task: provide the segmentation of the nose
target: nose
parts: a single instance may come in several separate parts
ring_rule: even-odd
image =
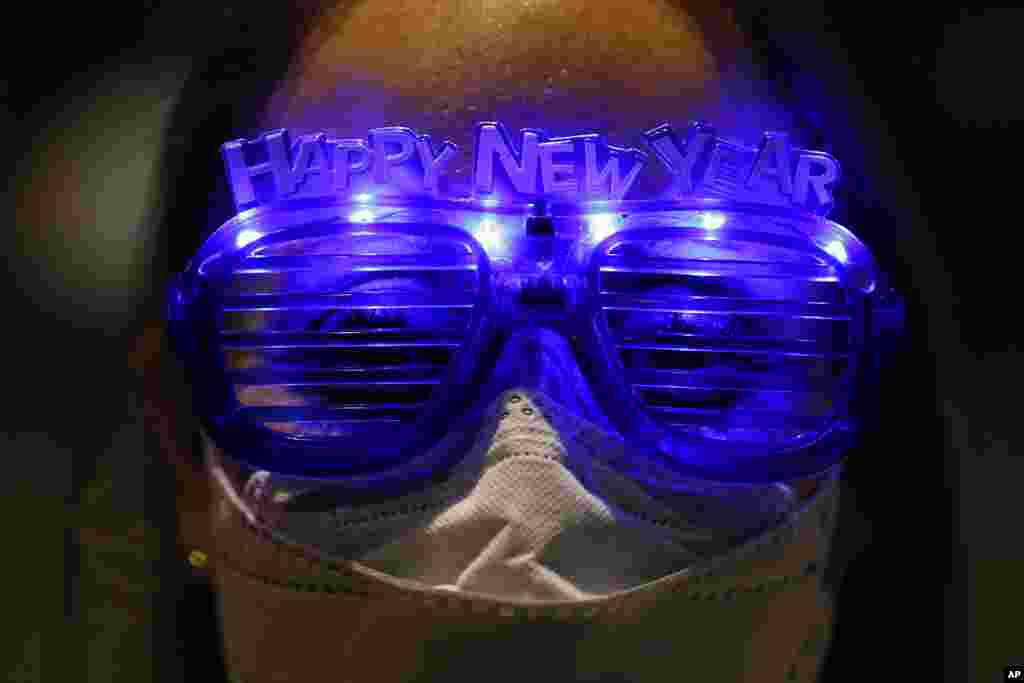
[[[562,334],[546,327],[534,327],[515,331],[506,340],[494,368],[487,379],[480,397],[489,403],[505,392],[515,389],[542,393],[574,414],[595,423],[607,426],[607,420],[597,405],[587,381],[578,364],[570,343]]]

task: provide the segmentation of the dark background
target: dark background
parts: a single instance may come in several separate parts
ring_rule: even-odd
[[[314,7],[152,2],[29,8],[29,18],[9,24],[9,33],[31,32],[33,46],[13,56],[6,88],[16,225],[7,231],[8,330],[4,342],[11,401],[5,406],[8,484],[1,510],[8,529],[9,636],[2,647],[12,661],[10,680],[73,679],[132,680],[207,675],[219,665],[213,603],[203,577],[184,562],[174,513],[176,468],[164,456],[171,423],[155,424],[146,399],[147,366],[165,273],[181,267],[201,234],[169,236],[165,224],[203,221],[221,209],[205,199],[220,177],[213,151],[243,120],[247,105],[270,92]],[[849,4],[826,9],[799,3],[743,3],[735,15],[758,49],[758,63],[800,102],[844,166],[844,192],[856,194],[842,219],[867,241],[908,302],[909,338],[904,352],[885,373],[877,430],[846,472],[852,495],[845,500],[836,545],[848,568],[840,590],[836,636],[823,680],[993,680],[1011,660],[1024,661],[1021,516],[1016,489],[1024,478],[1024,458],[1010,450],[1021,365],[1016,350],[1016,174],[1022,106],[1013,56],[1024,10],[938,10],[900,15]],[[87,233],[91,193],[110,198],[144,226],[136,240]],[[145,182],[142,209],[116,199],[120,182],[142,182],[146,161],[137,150],[151,141],[171,166]],[[137,568],[143,562],[151,583],[125,587],[98,577]],[[109,536],[138,540],[141,554],[91,550]],[[209,171],[180,178],[180,168],[201,158]],[[127,170],[112,181],[97,171],[110,165]],[[191,426],[183,420],[176,434],[191,445]],[[62,527],[64,543],[47,540]]]

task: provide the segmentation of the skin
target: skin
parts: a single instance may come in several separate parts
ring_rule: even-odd
[[[361,3],[339,6],[327,14],[301,48],[289,79],[271,96],[262,120],[267,127],[286,127],[297,132],[321,130],[340,136],[362,136],[368,128],[384,125],[408,125],[431,134],[436,141],[449,139],[468,151],[475,121],[500,119],[508,128],[541,127],[556,135],[603,131],[613,144],[635,145],[641,132],[667,120],[682,125],[692,119],[706,119],[745,142],[756,143],[764,129],[792,129],[792,122],[777,103],[751,93],[747,54],[742,36],[725,11],[696,6],[687,11],[661,0],[586,2],[582,0],[503,3],[427,3],[411,0],[395,3]],[[469,173],[469,155],[463,155],[455,174]]]

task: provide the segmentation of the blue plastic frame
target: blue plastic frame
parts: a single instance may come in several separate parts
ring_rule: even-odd
[[[576,248],[574,264],[563,265],[557,275],[575,282],[573,296],[580,296],[571,315],[536,321],[575,338],[581,367],[612,426],[630,446],[680,474],[721,481],[754,482],[778,481],[819,474],[834,466],[855,441],[856,427],[852,414],[838,421],[829,430],[809,442],[776,451],[683,438],[658,425],[638,404],[608,343],[596,291],[598,255],[623,235],[646,229],[653,234],[706,235],[710,231],[724,242],[735,236],[784,241],[787,246],[806,249],[827,260],[839,273],[853,310],[851,348],[855,351],[853,375],[863,355],[875,352],[870,344],[870,310],[885,289],[870,251],[847,228],[819,216],[790,209],[738,203],[723,199],[629,200],[547,204],[503,203],[493,199],[418,199],[390,197],[375,202],[362,198],[293,200],[247,210],[228,220],[206,240],[186,269],[171,285],[168,307],[169,331],[194,380],[197,414],[213,440],[233,457],[263,469],[312,478],[363,477],[368,482],[429,449],[473,402],[473,387],[487,372],[480,364],[510,325],[531,324],[532,313],[509,309],[506,284],[525,274],[535,275],[527,240],[507,234],[541,211],[558,226],[552,238]],[[216,321],[219,279],[252,250],[274,242],[355,229],[384,232],[397,230],[427,235],[449,231],[469,240],[480,267],[480,289],[467,339],[433,401],[414,423],[392,433],[389,445],[368,441],[342,446],[338,438],[297,438],[234,418],[237,406],[218,345]],[[754,216],[782,221],[790,230],[737,233],[727,226],[703,227],[689,219],[701,214]],[[483,243],[476,228],[489,219],[512,253],[507,259]],[[595,216],[611,217],[617,227],[599,236],[587,234],[588,220]],[[402,474],[403,487],[437,474],[430,468]],[[636,476],[644,477],[642,463],[637,463]]]

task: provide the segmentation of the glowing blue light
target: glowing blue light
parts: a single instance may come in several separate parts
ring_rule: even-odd
[[[720,228],[727,220],[725,214],[718,212],[702,212],[699,216],[700,225],[704,228],[714,230]]]
[[[360,209],[349,215],[350,222],[363,223],[371,222],[374,218],[373,212],[367,209]]]
[[[825,247],[825,251],[842,263],[846,263],[848,256],[846,249],[843,243],[839,241],[832,241]]]
[[[488,217],[483,219],[474,232],[476,238],[488,252],[493,252],[498,250],[502,247],[504,242],[497,223],[493,218]]]
[[[353,198],[356,202],[363,203],[367,203],[373,201],[373,195],[369,193],[360,193],[353,196]]]
[[[586,217],[587,226],[591,240],[596,243],[602,241],[615,232],[617,228],[617,217],[613,214],[606,213],[604,214],[593,214]]]
[[[498,205],[498,200],[493,198],[489,198],[487,199],[483,199],[480,201],[481,205],[489,207],[493,207]]]
[[[238,233],[235,240],[235,244],[237,248],[241,248],[259,239],[263,236],[261,232],[251,229],[244,229]]]

